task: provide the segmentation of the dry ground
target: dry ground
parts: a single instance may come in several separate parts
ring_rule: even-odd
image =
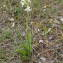
[[[31,20],[30,18],[31,22],[29,24],[32,30],[33,40],[33,46],[32,44],[33,49],[32,60],[31,58],[30,63],[32,62],[33,63],[63,63],[63,0],[33,0],[34,3],[32,3],[32,9],[33,7],[31,14]],[[20,58],[18,54],[16,53],[16,49],[20,47],[19,46],[20,42],[24,40],[25,34],[25,19],[26,13],[23,11],[22,10],[19,2],[21,1],[19,0],[0,0],[0,63],[23,63]],[[29,63],[28,61],[27,63]]]

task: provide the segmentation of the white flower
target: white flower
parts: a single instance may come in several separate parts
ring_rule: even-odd
[[[25,4],[25,0],[21,0],[20,2],[22,6],[22,8]]]
[[[22,1],[22,4],[21,2],[23,8],[24,4]]]
[[[24,9],[24,11],[30,12],[32,10],[28,5],[27,8]]]
[[[31,0],[28,0],[29,3],[31,3]]]
[[[25,0],[21,0],[20,2],[23,8],[24,4],[25,6],[26,1]]]
[[[31,2],[31,0],[21,0],[20,2],[23,8],[25,6],[23,5],[30,6]]]
[[[24,1],[26,0],[22,0],[20,1]]]
[[[49,33],[51,30],[51,28],[49,28],[48,31]]]
[[[23,8],[26,4],[26,8],[23,10],[29,12],[31,11],[30,5],[31,3],[31,0],[21,0],[20,2]]]

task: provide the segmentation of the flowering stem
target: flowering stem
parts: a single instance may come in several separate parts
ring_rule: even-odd
[[[29,47],[29,52],[28,50],[29,55],[31,55],[32,47],[32,35],[30,27],[29,28],[30,16],[31,16],[30,13],[27,12],[26,23],[26,41]]]

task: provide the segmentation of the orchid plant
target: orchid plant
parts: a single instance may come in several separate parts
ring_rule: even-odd
[[[25,32],[26,30],[26,36],[25,40],[21,43],[20,48],[21,49],[17,49],[17,52],[20,53],[21,58],[24,60],[29,60],[32,53],[32,35],[30,27],[29,28],[30,16],[31,16],[29,12],[32,10],[30,6],[31,5],[31,1],[29,0],[21,0],[20,3],[23,8],[25,7],[24,11],[26,11],[27,15],[25,16],[28,16],[24,19],[26,19],[26,27]]]

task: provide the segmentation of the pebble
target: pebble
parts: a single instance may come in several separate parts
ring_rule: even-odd
[[[41,29],[38,29],[38,33],[40,30]]]
[[[15,26],[15,22],[13,22],[12,25],[13,28]]]
[[[6,5],[3,5],[3,7],[6,7]]]
[[[43,43],[44,41],[43,40],[39,40],[39,43]]]
[[[14,21],[14,18],[9,18],[10,21]]]
[[[40,58],[44,63],[46,60],[46,58],[44,57],[40,57]]]
[[[22,36],[25,36],[26,33],[24,32],[22,32]]]
[[[43,63],[41,62],[39,61],[39,63]]]
[[[61,18],[60,19],[63,23],[63,18]]]

